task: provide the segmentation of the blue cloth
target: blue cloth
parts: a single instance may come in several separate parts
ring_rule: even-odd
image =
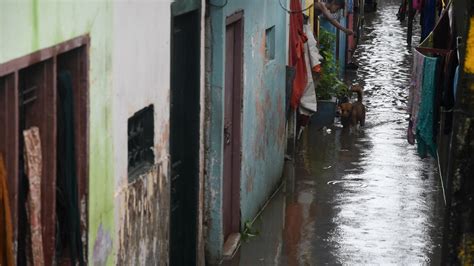
[[[421,24],[422,28],[421,41],[423,41],[432,31],[435,25],[436,15],[436,0],[425,0],[424,3],[421,16]]]
[[[347,3],[347,12],[349,13],[353,13],[354,1],[352,0],[348,0]]]
[[[459,77],[459,66],[457,66],[455,72],[455,74],[453,84],[454,95],[454,99],[456,102],[457,88]]]
[[[428,152],[433,158],[436,158],[437,151],[437,147],[434,134],[434,114],[436,90],[436,76],[439,58],[425,56],[424,60],[423,75],[420,109],[419,110],[417,127],[416,128],[417,148],[419,156],[423,158],[427,156]]]

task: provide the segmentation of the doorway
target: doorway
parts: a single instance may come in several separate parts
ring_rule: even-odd
[[[170,133],[171,175],[170,230],[170,265],[196,265],[197,229],[197,217],[199,178],[199,150],[200,114],[200,10],[195,10],[187,13],[174,16],[172,22],[171,37],[172,41],[171,50],[171,86]]]
[[[243,88],[242,83],[243,59],[243,12],[239,12],[227,18],[226,23],[225,85],[225,107],[223,140],[224,148],[224,160],[223,183],[224,187],[223,200],[224,239],[228,238],[230,234],[240,232],[240,185],[241,163],[241,127]]]

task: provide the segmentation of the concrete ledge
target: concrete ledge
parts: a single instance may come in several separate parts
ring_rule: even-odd
[[[228,260],[232,259],[232,258],[238,249],[240,245],[241,240],[241,236],[240,233],[232,233],[227,239],[224,244],[223,254],[223,258],[224,260]]]

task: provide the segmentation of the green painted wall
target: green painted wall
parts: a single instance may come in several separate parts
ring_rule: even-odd
[[[113,161],[112,128],[112,49],[113,41],[112,30],[113,12],[111,2],[103,0],[85,1],[81,0],[73,1],[61,1],[21,0],[17,1],[5,0],[0,0],[0,64],[84,34],[89,34],[91,39],[89,76],[90,80],[90,124],[89,197],[89,264],[95,263],[113,265],[113,254],[116,248],[111,249],[114,242],[114,191],[115,185]]]

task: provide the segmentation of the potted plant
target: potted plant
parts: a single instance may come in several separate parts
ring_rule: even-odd
[[[339,77],[340,69],[334,57],[334,45],[336,41],[335,34],[329,32],[323,29],[320,29],[319,40],[319,50],[323,58],[321,66],[321,72],[318,76],[314,78],[316,82],[316,91],[318,107],[318,111],[313,115],[312,120],[315,123],[322,126],[328,126],[333,124],[336,111],[336,98],[343,96],[348,94],[348,87]]]

